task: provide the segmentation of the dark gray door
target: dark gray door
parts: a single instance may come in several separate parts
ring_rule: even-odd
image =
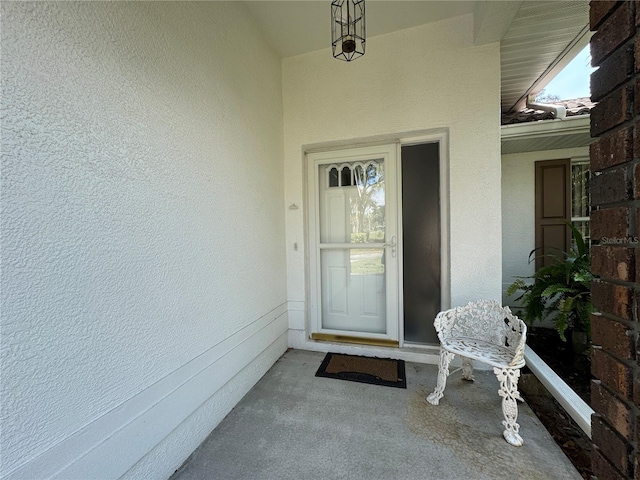
[[[441,260],[439,156],[439,143],[428,143],[402,147],[402,226],[403,230],[404,340],[408,342],[428,344],[437,344],[438,340],[433,324],[436,315],[441,309]]]

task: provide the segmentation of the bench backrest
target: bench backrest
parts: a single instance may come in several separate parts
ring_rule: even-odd
[[[434,323],[440,341],[450,337],[467,337],[482,340],[490,343],[507,347],[514,352],[524,354],[524,347],[526,340],[526,326],[523,321],[511,313],[509,307],[503,307],[496,301],[481,300],[476,302],[471,302],[465,306],[443,311],[438,314]]]

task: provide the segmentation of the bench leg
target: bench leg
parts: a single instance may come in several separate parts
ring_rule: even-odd
[[[439,369],[436,389],[426,398],[428,402],[434,405],[438,405],[440,400],[443,396],[447,378],[449,374],[449,365],[454,356],[454,354],[441,348],[440,351],[440,356]]]
[[[519,369],[503,368],[494,367],[494,371],[500,384],[499,394],[502,398],[502,408],[505,419],[502,423],[505,428],[503,435],[506,441],[513,446],[522,446],[523,440],[519,433],[519,424],[516,422],[518,414],[518,408],[516,400],[522,400],[517,387],[520,371]]]
[[[475,379],[473,375],[473,362],[470,358],[466,357],[462,357],[462,379],[469,381],[474,381]]]

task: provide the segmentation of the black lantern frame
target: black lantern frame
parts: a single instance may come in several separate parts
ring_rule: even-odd
[[[333,56],[335,58],[349,62],[365,54],[366,29],[365,14],[365,0],[334,0],[331,5],[332,41]]]

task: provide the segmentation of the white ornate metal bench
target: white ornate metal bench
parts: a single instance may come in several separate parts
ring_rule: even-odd
[[[500,385],[499,394],[502,398],[502,408],[505,419],[502,423],[505,428],[503,435],[507,442],[515,446],[520,446],[524,443],[519,433],[519,426],[516,422],[518,413],[516,400],[522,401],[517,386],[521,368],[525,365],[524,353],[527,329],[526,324],[520,319],[511,313],[509,307],[502,307],[498,302],[481,300],[477,302],[471,302],[465,306],[443,311],[437,315],[434,323],[441,345],[438,379],[435,391],[427,396],[427,401],[436,406],[443,396],[449,371],[449,365],[456,353],[462,357],[462,378],[473,381],[473,369],[472,360],[476,360],[492,366]]]

